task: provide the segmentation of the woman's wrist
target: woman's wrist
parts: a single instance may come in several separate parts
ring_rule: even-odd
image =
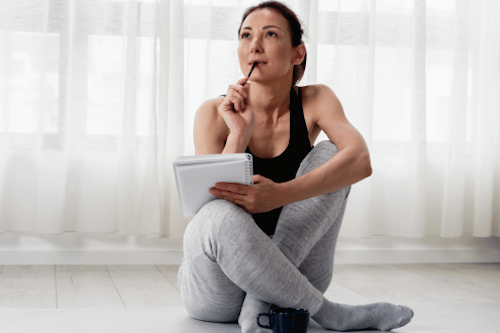
[[[280,198],[280,202],[283,206],[299,201],[304,200],[310,197],[314,196],[314,194],[309,193],[307,184],[310,182],[303,177],[305,176],[300,176],[302,177],[292,179],[292,180],[283,183],[279,183],[278,194]]]
[[[225,146],[222,152],[223,153],[243,153],[245,152],[249,142],[249,139],[242,135],[238,135],[230,133],[227,138],[226,141]]]
[[[290,181],[285,182],[281,183],[276,183],[276,197],[279,203],[280,208],[281,207],[290,204],[296,201],[295,199],[294,201],[294,183]]]

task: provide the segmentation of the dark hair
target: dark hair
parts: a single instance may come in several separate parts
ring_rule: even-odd
[[[304,32],[301,26],[301,22],[293,11],[283,3],[276,1],[265,1],[255,6],[249,7],[244,13],[238,31],[238,37],[240,34],[241,26],[249,14],[256,10],[269,8],[274,10],[278,12],[286,18],[290,29],[291,35],[292,46],[295,47],[299,46],[300,44],[304,44],[302,40],[302,36]],[[303,62],[299,65],[295,65],[293,71],[292,86],[296,84],[303,76],[305,71],[307,54],[305,54]]]

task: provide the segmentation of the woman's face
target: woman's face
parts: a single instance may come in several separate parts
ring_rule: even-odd
[[[278,79],[284,76],[293,74],[293,66],[294,49],[292,46],[288,22],[279,12],[269,9],[261,9],[253,12],[246,17],[241,26],[239,39],[238,54],[240,66],[243,73],[247,74],[256,60],[258,64],[251,75],[252,81],[266,81]]]

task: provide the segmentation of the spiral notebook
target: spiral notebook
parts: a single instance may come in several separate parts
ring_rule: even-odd
[[[247,153],[237,153],[233,154],[215,154],[188,156],[178,157],[173,163],[176,180],[177,188],[182,214],[186,217],[193,216],[208,202],[216,198],[209,193],[209,188],[214,187],[217,182],[237,183],[248,185],[253,185],[253,162],[252,155]]]

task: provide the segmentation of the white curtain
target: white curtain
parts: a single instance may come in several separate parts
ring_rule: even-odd
[[[137,1],[113,0],[5,0],[0,3],[0,232],[62,233],[67,231],[181,237],[188,221],[180,216],[171,164],[176,155],[194,153],[192,133],[195,112],[204,100],[223,94],[241,75],[237,58],[237,31],[244,9],[260,1],[208,0],[161,0]],[[300,85],[323,83],[335,90],[350,121],[360,130],[370,147],[374,172],[371,177],[353,186],[340,235],[347,237],[367,237],[372,235],[457,237],[468,235],[481,237],[500,236],[500,3],[495,0],[339,0],[283,1],[298,13],[305,26],[308,55],[306,74]]]
[[[62,233],[66,231],[180,237],[184,230],[184,220],[180,214],[172,171],[172,160],[183,153],[184,124],[184,76],[183,1],[23,0],[13,0],[0,3],[0,232],[17,231],[37,233]]]

